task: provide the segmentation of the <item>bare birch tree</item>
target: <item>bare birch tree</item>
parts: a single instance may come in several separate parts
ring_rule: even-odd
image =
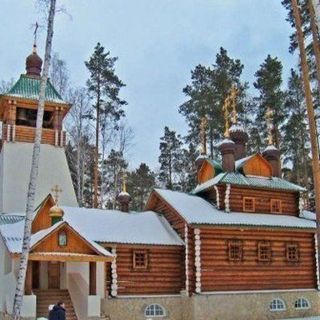
[[[45,93],[49,71],[51,55],[53,34],[54,21],[56,6],[56,0],[49,0],[47,31],[45,50],[45,56],[42,75],[41,77],[40,84],[39,100],[37,114],[35,138],[33,149],[31,169],[27,195],[26,211],[24,232],[22,250],[20,260],[16,290],[14,299],[13,314],[13,320],[21,320],[21,309],[23,301],[24,290],[29,254],[31,235],[31,229],[34,207],[35,195],[37,183],[38,171],[39,167],[40,149],[42,133],[43,118],[45,102]]]

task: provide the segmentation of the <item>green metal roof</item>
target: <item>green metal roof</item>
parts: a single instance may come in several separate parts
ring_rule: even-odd
[[[199,185],[194,189],[192,193],[196,194],[207,190],[211,188],[215,185],[222,184],[228,184],[233,185],[246,186],[250,188],[258,188],[279,190],[288,191],[294,191],[298,192],[302,191],[306,191],[306,189],[302,187],[292,183],[280,178],[274,177],[268,178],[260,177],[246,176],[240,173],[236,172],[229,173],[222,173],[212,179],[209,180],[204,183]]]
[[[205,160],[209,162],[207,163],[209,163],[214,167],[216,174],[216,175],[224,171],[223,170],[223,169],[220,163],[214,160],[208,158],[208,159]]]
[[[5,95],[13,97],[29,99],[34,100],[39,100],[40,82],[40,78],[31,77],[23,74],[11,89]],[[59,94],[53,86],[49,79],[47,82],[46,91],[45,98],[46,96],[46,101],[51,102],[64,104],[66,103]]]
[[[10,224],[18,222],[24,219],[24,217],[20,215],[3,214],[0,214],[0,225],[6,224]]]

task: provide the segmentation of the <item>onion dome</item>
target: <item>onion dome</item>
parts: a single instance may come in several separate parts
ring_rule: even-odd
[[[64,211],[57,205],[55,205],[50,208],[49,213],[50,217],[60,217],[62,218],[64,214]]]
[[[222,142],[218,144],[218,147],[221,153],[222,157],[222,166],[224,171],[229,172],[233,172],[235,168],[235,143],[231,140],[227,138],[225,138]]]
[[[208,159],[207,155],[205,154],[201,154],[196,158],[195,162],[197,170],[199,170],[206,159]]]
[[[118,201],[120,205],[120,210],[123,212],[129,212],[129,204],[131,200],[131,197],[129,193],[125,191],[121,191],[123,192],[120,192],[117,198]]]
[[[38,56],[36,48],[36,45],[33,46],[33,51],[26,59],[26,74],[32,76],[39,76],[40,78],[42,66],[42,59]]]
[[[265,159],[269,162],[272,168],[272,175],[276,177],[280,177],[281,175],[281,168],[280,153],[279,149],[274,146],[273,144],[269,144],[264,150],[262,154]]]
[[[248,135],[243,126],[238,124],[234,124],[230,127],[229,132],[231,140],[235,143],[235,160],[238,160],[245,157],[246,155],[246,144],[248,141]]]

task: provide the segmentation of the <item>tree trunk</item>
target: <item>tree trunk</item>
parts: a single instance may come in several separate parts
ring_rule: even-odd
[[[95,145],[95,154],[94,173],[94,199],[93,204],[94,208],[98,208],[98,176],[99,156],[99,145],[100,117],[100,96],[98,92],[96,111],[96,129],[95,136],[96,134],[95,140],[96,138]]]
[[[307,62],[306,53],[304,43],[304,37],[301,26],[301,21],[299,9],[298,5],[297,0],[291,0],[296,29],[296,33],[300,54],[302,74],[303,81],[306,100],[308,120],[309,124],[310,135],[312,156],[312,163],[314,186],[315,196],[316,214],[317,228],[318,250],[319,254],[320,250],[320,178],[319,157],[319,153],[317,139],[317,132],[316,128],[314,111],[312,95],[311,90],[309,79],[309,70]],[[320,264],[320,255],[318,254],[318,261]]]
[[[320,93],[320,52],[319,43],[318,32],[315,18],[315,14],[314,9],[312,4],[312,0],[308,0],[308,9],[310,16],[310,23],[312,34],[312,42],[316,63],[316,68],[317,80],[319,95]]]
[[[45,93],[47,82],[50,64],[52,44],[54,20],[56,5],[56,0],[50,0],[50,4],[47,29],[47,33],[44,64],[40,84],[39,100],[37,114],[35,139],[33,149],[31,169],[27,195],[26,212],[23,242],[16,288],[14,300],[13,313],[13,319],[17,320],[21,319],[21,309],[23,301],[26,273],[29,255],[31,235],[31,228],[34,209],[35,194],[36,190],[39,164],[40,150],[42,132],[43,118],[45,102]]]

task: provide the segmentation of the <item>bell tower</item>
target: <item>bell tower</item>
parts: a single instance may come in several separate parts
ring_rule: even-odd
[[[0,212],[24,212],[27,188],[30,173],[32,152],[35,135],[37,112],[39,96],[42,64],[42,60],[38,54],[35,43],[32,52],[26,59],[26,73],[20,75],[19,79],[8,92],[0,96],[0,120],[2,124],[2,136],[0,146]],[[77,203],[67,162],[64,150],[66,142],[66,133],[63,129],[63,121],[71,106],[60,96],[48,78],[45,96],[45,102],[41,146],[39,172],[36,202],[41,202],[50,192],[53,185],[61,185],[65,191],[61,198],[61,205],[77,206]]]

